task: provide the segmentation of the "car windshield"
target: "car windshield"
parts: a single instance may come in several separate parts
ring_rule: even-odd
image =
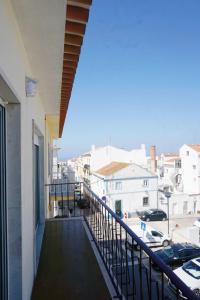
[[[174,256],[174,252],[171,246],[168,246],[164,248],[163,251],[166,256],[170,258]]]
[[[192,261],[187,262],[189,263],[184,264],[182,268],[183,268],[183,270],[194,278],[196,279],[200,279],[200,266],[196,264]]]
[[[143,213],[148,214],[152,214],[153,211],[149,210],[147,210]]]

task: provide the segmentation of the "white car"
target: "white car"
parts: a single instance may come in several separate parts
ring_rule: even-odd
[[[200,218],[198,218],[193,224],[193,226],[200,227]]]
[[[132,231],[145,243],[150,247],[155,246],[164,246],[164,247],[168,246],[171,242],[171,238],[167,235],[166,235],[159,231],[149,226],[146,227],[146,230],[142,230],[140,225],[136,225],[134,226],[129,226]],[[128,245],[131,246],[132,244],[132,239],[129,235],[128,237]],[[138,247],[138,246],[136,242],[134,240],[133,244],[137,249]]]
[[[180,267],[178,268],[173,272],[200,298],[200,256],[199,258],[193,259],[184,264]],[[170,283],[170,285],[173,289],[173,284]],[[185,297],[181,295],[184,299]]]

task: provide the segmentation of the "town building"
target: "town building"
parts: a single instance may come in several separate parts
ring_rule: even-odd
[[[31,299],[33,285],[37,272],[45,224],[45,219],[49,217],[49,205],[46,185],[50,183],[53,176],[52,171],[53,141],[61,136],[79,56],[89,12],[90,3],[81,7],[81,1],[70,1],[70,5],[63,1],[35,1],[1,0],[0,5],[0,137],[0,260],[0,300],[26,300]]]
[[[122,217],[126,216],[129,217],[134,216],[136,213],[138,211],[150,208],[158,208],[158,201],[157,194],[158,190],[157,183],[157,176],[148,171],[140,166],[139,165],[121,162],[112,162],[107,165],[92,173],[91,178],[91,188],[100,198],[104,199],[111,209],[117,213]]]
[[[182,165],[182,173],[183,189],[184,193],[189,194],[193,194],[199,195],[200,193],[200,146],[199,144],[195,144],[189,145],[184,144],[180,149],[180,154]]]
[[[103,147],[97,147],[94,145],[92,145],[91,150],[83,154],[76,158],[71,159],[66,162],[74,168],[77,180],[86,180],[89,184],[90,177],[90,173],[112,162],[112,161],[130,163],[135,163],[143,167],[147,167],[146,148],[143,143],[140,148],[131,150],[130,151],[112,146],[108,145]]]
[[[181,161],[181,157],[177,154],[169,154],[171,153],[166,154],[162,153],[159,158],[158,163],[157,173],[159,177],[158,184],[159,184],[159,188],[164,189],[169,189],[170,192],[183,192],[182,175]]]

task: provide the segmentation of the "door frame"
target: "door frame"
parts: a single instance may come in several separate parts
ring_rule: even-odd
[[[6,183],[6,114],[5,109],[0,103],[0,200],[1,198],[0,205],[0,221],[1,219],[0,228],[0,248],[2,249],[0,259],[0,298],[3,299],[8,299],[8,276],[7,253],[7,206]]]

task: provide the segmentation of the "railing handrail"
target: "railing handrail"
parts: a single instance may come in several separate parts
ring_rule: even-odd
[[[137,242],[146,253],[157,265],[167,276],[178,289],[180,289],[184,296],[191,300],[195,299],[197,300],[199,299],[183,281],[165,264],[147,245],[131,230],[129,226],[122,221],[117,214],[112,211],[104,202],[104,201],[99,198],[86,184],[87,183],[83,182],[84,187],[95,197],[97,201],[101,203],[102,206],[106,208],[106,209],[117,221],[126,231],[130,236],[132,238]]]

